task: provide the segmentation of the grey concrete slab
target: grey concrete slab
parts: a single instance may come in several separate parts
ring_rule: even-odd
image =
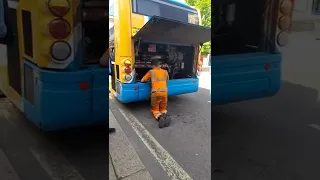
[[[123,178],[123,180],[152,180],[152,179],[149,174],[148,171],[144,170],[140,171],[132,175],[131,175],[128,177]]]
[[[113,166],[110,156],[109,157],[109,180],[117,180]]]
[[[129,112],[135,117],[154,138],[170,155],[182,168],[190,176],[194,179],[205,180],[211,180],[211,117],[210,90],[207,84],[210,84],[210,74],[203,72],[200,78],[203,82],[199,83],[200,87],[198,92],[177,96],[169,97],[168,104],[168,111],[171,116],[172,120],[170,127],[159,129],[157,123],[154,119],[150,111],[150,101],[145,101],[127,104],[122,104],[117,101],[114,101],[115,106],[118,106],[124,113]],[[146,150],[138,148],[137,151],[143,161]],[[149,173],[154,172],[147,167]],[[146,165],[145,161],[142,162]],[[150,175],[154,176],[153,173]]]
[[[143,170],[145,169],[145,166],[144,166],[135,150],[132,146],[127,137],[121,128],[113,114],[109,108],[109,121],[110,127],[112,127],[116,128],[116,132],[109,135],[109,151],[111,158],[117,177],[120,178],[126,177]],[[150,178],[152,177],[149,174]]]
[[[0,175],[1,179],[8,180],[20,180],[20,179],[17,173],[13,167],[9,160],[2,149],[0,149]]]

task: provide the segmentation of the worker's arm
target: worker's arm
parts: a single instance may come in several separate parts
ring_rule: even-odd
[[[101,56],[99,63],[100,61],[100,65],[104,67],[108,67],[109,63],[108,64],[109,58],[109,50],[110,49],[106,50],[102,57]]]
[[[168,82],[169,79],[169,75],[167,70],[166,72],[166,79]]]
[[[146,82],[150,80],[151,78],[151,73],[149,70],[141,80],[141,82]]]

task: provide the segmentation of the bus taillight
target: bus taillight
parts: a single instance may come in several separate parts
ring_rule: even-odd
[[[124,69],[124,72],[127,74],[131,74],[132,71],[131,68],[127,67]]]
[[[292,7],[293,5],[291,0],[283,0],[280,5],[280,12],[284,14],[290,14],[292,9]]]
[[[293,5],[292,1],[290,0],[282,0],[279,7],[281,15],[280,16],[278,20],[278,26],[280,31],[277,36],[277,43],[279,46],[283,46],[287,45],[288,41],[288,38],[289,34],[288,34],[291,23],[291,16]]]
[[[56,41],[51,47],[51,55],[53,59],[56,63],[63,63],[70,57],[71,53],[71,47],[67,42],[63,41]]]
[[[266,71],[269,71],[271,68],[272,67],[271,64],[265,64],[264,67]]]
[[[132,76],[130,74],[126,74],[124,78],[127,82],[131,81],[132,80]]]
[[[53,14],[58,17],[62,17],[66,15],[70,10],[70,4],[69,0],[49,0],[48,3],[48,7],[52,14]]]
[[[70,35],[71,31],[71,27],[69,23],[64,19],[54,19],[49,25],[49,31],[52,37],[56,39],[64,39],[68,37]]]
[[[128,67],[128,69],[131,65],[131,61],[129,60],[125,60],[124,63],[125,67]]]

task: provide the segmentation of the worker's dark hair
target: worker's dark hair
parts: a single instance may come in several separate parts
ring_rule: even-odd
[[[160,64],[158,60],[157,59],[153,59],[151,62],[151,65],[154,66],[159,66]]]

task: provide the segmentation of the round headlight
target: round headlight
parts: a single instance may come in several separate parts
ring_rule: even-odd
[[[279,26],[280,30],[285,30],[289,29],[291,22],[290,17],[286,15],[285,15],[281,17],[280,16],[279,22]]]
[[[279,33],[277,37],[277,44],[280,46],[284,46],[288,44],[288,40],[289,36],[288,33],[287,33],[283,31]]]
[[[71,49],[70,45],[66,42],[62,41],[57,41],[59,42],[55,42],[51,47],[51,54],[53,59],[58,62],[62,62],[68,59],[71,54]]]
[[[283,0],[281,3],[280,8],[280,12],[284,14],[289,14],[291,12],[292,8],[292,2],[289,0]]]
[[[130,75],[125,75],[125,80],[128,81],[132,80],[132,76]]]

